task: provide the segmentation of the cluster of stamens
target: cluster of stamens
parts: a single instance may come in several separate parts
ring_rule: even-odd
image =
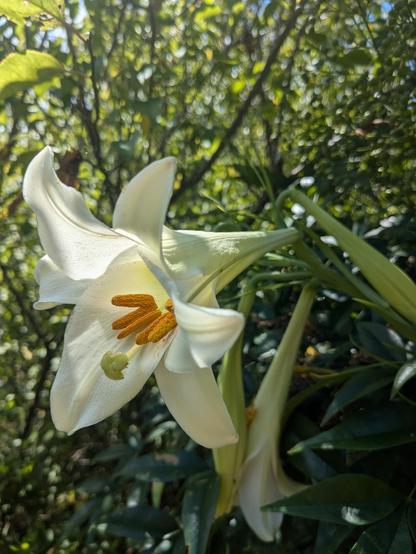
[[[135,333],[136,335],[135,341],[137,345],[143,345],[149,343],[156,343],[164,337],[175,328],[177,324],[174,312],[172,299],[168,299],[164,305],[165,311],[161,311],[158,307],[153,296],[149,294],[128,294],[114,296],[111,301],[114,306],[133,308],[135,309],[115,320],[112,324],[112,329],[120,331],[116,338],[121,339]]]

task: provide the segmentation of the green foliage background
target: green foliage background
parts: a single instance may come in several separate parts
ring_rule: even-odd
[[[0,440],[1,552],[65,553],[148,552],[185,552],[184,542],[191,544],[191,553],[204,551],[218,485],[209,452],[194,445],[171,419],[152,382],[116,416],[67,438],[52,427],[47,394],[59,362],[68,308],[36,313],[31,307],[38,293],[33,273],[41,253],[34,218],[21,196],[22,177],[29,161],[46,143],[54,147],[60,179],[81,191],[95,215],[108,223],[119,191],[146,163],[170,154],[178,158],[179,169],[168,224],[178,228],[227,230],[272,229],[275,225],[271,199],[300,178],[304,191],[416,278],[415,168],[416,104],[416,3],[412,0],[261,1],[77,0],[0,3],[0,68],[0,317]],[[416,536],[415,471],[416,448],[408,436],[416,436],[414,343],[392,331],[381,318],[344,295],[322,287],[310,319],[293,382],[281,452],[289,474],[312,485],[338,474],[339,505],[345,500],[342,493],[353,489],[350,474],[365,474],[379,481],[361,483],[362,501],[370,504],[368,526],[342,525],[324,509],[328,497],[319,488],[314,503],[323,509],[311,515],[288,506],[279,545],[264,545],[251,533],[238,511],[213,523],[207,551],[211,553],[410,553]],[[298,284],[281,289],[267,282],[258,292],[245,337],[244,368],[247,402],[251,400],[277,346],[299,292]],[[393,488],[391,510],[373,512],[381,481]],[[222,295],[221,304],[237,307],[239,288],[235,283]],[[394,378],[401,367],[408,367],[406,384],[396,381],[396,402],[388,401]],[[269,255],[252,272],[278,269],[276,259]],[[350,424],[354,431],[343,444],[338,426]],[[304,450],[290,457],[286,450],[303,440]],[[199,514],[201,529],[192,529],[192,514]],[[298,205],[289,212],[296,221],[303,217]],[[318,448],[332,440],[333,452]]]

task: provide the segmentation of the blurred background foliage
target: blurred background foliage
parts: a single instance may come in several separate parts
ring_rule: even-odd
[[[305,191],[416,278],[415,168],[416,102],[416,3],[412,0],[297,0],[180,0],[35,0],[0,3],[0,228],[0,436],[0,552],[44,553],[171,552],[205,552],[218,486],[210,452],[194,445],[170,417],[152,382],[130,403],[110,419],[68,437],[54,430],[48,409],[48,391],[59,362],[68,308],[36,313],[31,306],[38,294],[33,269],[41,254],[33,215],[21,198],[22,177],[30,159],[47,143],[54,148],[60,180],[81,191],[95,214],[107,223],[120,190],[146,163],[167,155],[177,156],[179,169],[168,220],[173,227],[224,230],[271,229],[275,226],[271,200],[299,178]],[[239,511],[214,522],[206,551],[213,553],[411,553],[416,535],[416,504],[413,500],[415,447],[408,436],[416,436],[414,344],[390,330],[383,320],[345,295],[323,288],[315,302],[293,381],[281,453],[289,474],[309,484],[337,475],[363,473],[383,481],[404,496],[402,502],[370,516],[371,526],[337,525],[323,509],[313,517],[288,509],[279,544],[264,545],[250,532]],[[251,400],[279,342],[299,292],[298,285],[282,288],[266,282],[258,292],[245,337],[243,366],[248,404]],[[240,289],[236,283],[223,292],[221,304],[236,307]],[[360,436],[339,443],[339,424],[358,428]],[[307,438],[312,440],[302,452],[289,457],[286,449]],[[257,264],[260,271],[278,269],[272,254]],[[377,504],[372,494],[363,484],[363,502]],[[293,219],[302,218],[302,208],[291,206]],[[319,445],[332,440],[333,451],[319,450]],[[389,402],[392,382],[398,402]],[[318,495],[316,503],[323,506],[326,500]],[[333,434],[319,439],[322,430]],[[348,480],[338,488],[348,490]]]

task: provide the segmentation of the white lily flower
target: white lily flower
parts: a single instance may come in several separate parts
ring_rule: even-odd
[[[284,473],[278,453],[282,422],[282,417],[302,335],[314,297],[315,291],[313,287],[307,285],[302,292],[276,354],[254,400],[254,418],[249,427],[247,453],[241,472],[239,487],[239,503],[247,523],[261,540],[268,542],[275,541],[282,522],[283,514],[275,512],[261,511],[262,507],[276,501],[285,496],[292,495],[306,487],[294,481]]]
[[[113,228],[109,228],[95,218],[84,203],[80,193],[60,182],[53,168],[53,153],[47,146],[33,159],[26,172],[23,188],[24,198],[36,213],[41,243],[46,252],[35,270],[40,293],[34,308],[45,309],[64,303],[75,304],[66,329],[61,363],[51,391],[51,413],[56,427],[69,433],[98,422],[115,412],[136,395],[153,372],[166,405],[179,424],[197,443],[212,448],[235,442],[238,437],[217,387],[211,367],[230,348],[242,329],[243,317],[236,311],[218,308],[215,294],[254,260],[269,250],[296,241],[299,235],[293,230],[245,233],[216,233],[173,231],[163,225],[172,190],[176,164],[174,158],[167,158],[151,164],[137,175],[120,194],[113,215]]]

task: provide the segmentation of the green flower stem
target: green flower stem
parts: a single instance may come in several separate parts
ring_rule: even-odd
[[[308,265],[305,261],[298,259],[294,257],[284,256],[280,254],[273,253],[269,253],[265,256],[268,260],[272,261],[275,266],[288,268],[287,267],[295,266],[300,267],[305,269],[309,269]]]

